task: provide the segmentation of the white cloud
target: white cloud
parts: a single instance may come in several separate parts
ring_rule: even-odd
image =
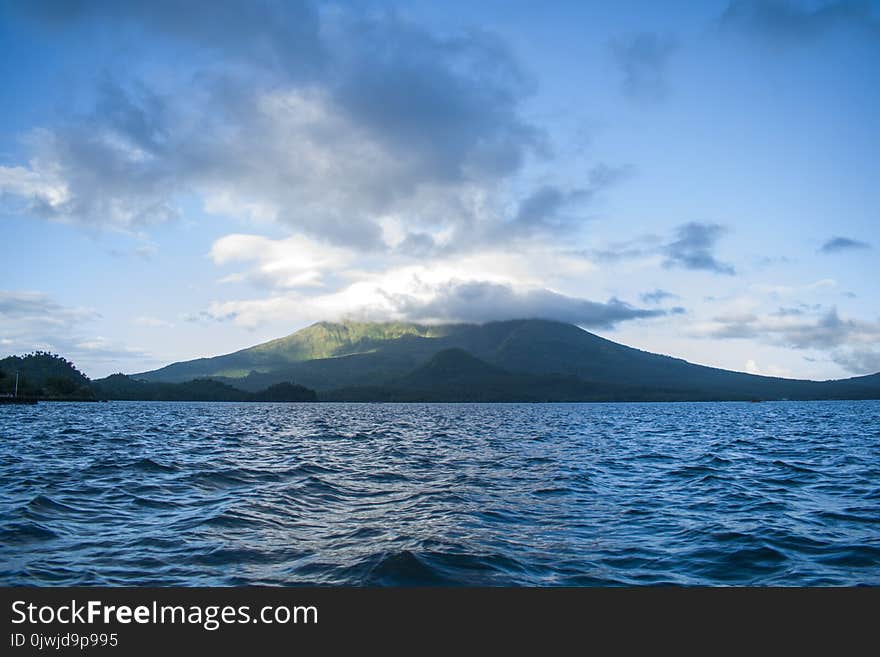
[[[534,261],[529,265],[525,259],[511,254],[482,254],[478,256],[464,256],[426,265],[406,265],[375,272],[359,270],[341,271],[339,286],[331,290],[306,294],[299,290],[274,294],[266,298],[215,302],[194,319],[229,321],[248,328],[254,328],[268,322],[281,321],[291,324],[309,321],[352,317],[369,320],[410,320],[424,322],[464,321],[476,322],[523,317],[541,317],[573,322],[588,326],[608,327],[622,321],[665,315],[668,311],[638,309],[615,298],[605,302],[596,302],[564,294],[544,287]],[[568,265],[581,271],[586,267],[581,260],[573,259]],[[560,271],[566,271],[565,259],[561,258]],[[542,257],[551,259],[554,254],[548,253]],[[541,265],[541,254],[534,259]],[[286,246],[283,242],[277,242],[276,247]]]
[[[790,377],[792,373],[788,368],[778,366],[771,364],[761,367],[760,368],[754,359],[748,359],[745,365],[745,371],[751,374],[776,377]]]
[[[355,255],[349,250],[320,243],[302,236],[292,236],[286,239],[276,240],[256,235],[240,234],[230,234],[216,241],[211,247],[210,256],[216,265],[240,264],[251,265],[251,270],[230,274],[222,280],[237,281],[245,280],[281,289],[321,286],[327,274],[331,275],[350,265]]]
[[[64,203],[69,197],[69,192],[64,182],[54,172],[44,170],[38,161],[33,161],[29,167],[16,166],[12,167],[0,166],[0,195],[18,196],[28,202],[33,202],[47,205],[51,207],[57,207]]]

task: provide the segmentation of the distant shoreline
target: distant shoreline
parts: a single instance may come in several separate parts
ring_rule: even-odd
[[[729,399],[687,399],[653,400],[507,400],[484,401],[464,400],[413,400],[399,401],[395,400],[379,401],[347,400],[281,401],[237,400],[175,400],[125,399],[38,399],[18,405],[31,405],[39,403],[61,404],[66,403],[127,403],[192,404],[225,404],[324,405],[348,404],[371,405],[491,405],[596,404],[608,405],[621,404],[754,404],[841,402],[878,402],[880,398],[818,398],[814,399],[779,399],[757,400]],[[0,402],[0,405],[16,405],[8,402]]]
[[[425,326],[401,323],[318,323],[290,335],[226,355],[171,364],[158,370],[128,375],[117,373],[93,381],[62,356],[41,351],[0,360],[0,393],[24,395],[40,399],[173,401],[466,403],[656,402],[880,399],[880,373],[837,380],[815,381],[768,377],[713,368],[662,355],[649,353],[604,339],[577,326],[548,320],[525,319],[469,325]]]

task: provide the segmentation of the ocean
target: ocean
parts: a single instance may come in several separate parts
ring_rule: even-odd
[[[880,585],[880,401],[834,402],[553,404],[281,404],[148,402],[56,403],[0,407],[0,585],[347,585],[368,586]]]

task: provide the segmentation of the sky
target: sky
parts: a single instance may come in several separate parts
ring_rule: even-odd
[[[321,320],[487,321],[535,316],[569,322],[617,342],[707,365],[766,375],[816,379],[837,378],[880,372],[880,231],[880,3],[863,1],[551,2],[499,1],[319,2],[240,0],[137,2],[84,0],[0,2],[0,357],[40,349],[63,354],[92,377],[149,370],[175,361],[226,353],[281,336]]]

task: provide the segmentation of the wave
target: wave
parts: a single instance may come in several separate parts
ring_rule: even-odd
[[[342,584],[375,586],[542,585],[553,586],[682,585],[880,585],[880,488],[880,435],[863,428],[880,426],[880,401],[749,404],[639,404],[445,405],[305,404],[292,414],[287,407],[213,404],[109,403],[96,415],[94,405],[47,405],[34,417],[0,413],[0,462],[0,584],[19,585],[108,583],[115,585]]]

